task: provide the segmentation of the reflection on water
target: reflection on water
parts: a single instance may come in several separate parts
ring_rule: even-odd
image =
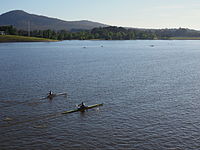
[[[199,139],[200,135],[199,131],[200,123],[200,103],[199,99],[200,95],[200,42],[198,41],[62,41],[64,42],[44,43],[12,43],[0,44],[0,107],[1,111],[0,116],[0,149],[150,149],[198,149],[200,144]],[[83,113],[78,112],[62,115],[61,112],[75,109],[75,106],[83,102],[89,105],[104,103],[104,106],[88,110]],[[61,96],[56,97],[51,100],[37,98],[44,97],[50,89],[56,93],[65,92],[69,94],[67,97]]]

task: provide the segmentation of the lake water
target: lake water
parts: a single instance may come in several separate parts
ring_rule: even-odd
[[[80,150],[107,149],[119,150],[123,149],[144,150],[196,150],[200,148],[200,41],[141,41],[69,41],[46,43],[0,43],[0,50],[0,149],[54,149],[82,149]],[[61,112],[74,109],[81,102],[91,105],[99,103],[105,103],[101,107],[88,110],[84,113],[77,112],[65,115],[59,115]],[[47,94],[50,89],[55,93],[68,92],[68,97],[60,96],[56,97],[52,100],[38,100]]]

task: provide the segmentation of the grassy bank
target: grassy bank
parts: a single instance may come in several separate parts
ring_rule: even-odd
[[[200,40],[200,37],[169,37],[171,38],[167,38],[170,40]]]
[[[0,43],[9,42],[51,42],[56,41],[58,40],[54,40],[42,38],[31,37],[23,36],[9,35],[0,35]]]

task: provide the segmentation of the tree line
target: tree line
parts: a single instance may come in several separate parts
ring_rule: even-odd
[[[30,31],[30,36],[35,37],[46,38],[58,40],[89,40],[93,39],[108,40],[127,40],[146,39],[150,40],[157,39],[166,39],[170,37],[179,37],[183,36],[194,37],[200,37],[200,32],[193,30],[185,29],[181,28],[177,29],[156,29],[158,30],[150,29],[128,29],[120,27],[110,26],[108,27],[103,27],[95,28],[91,30],[79,30],[75,32],[71,31],[62,30],[58,31],[50,30],[38,30]],[[4,31],[6,33],[4,34],[15,35],[28,36],[28,31],[20,30],[18,30],[12,26],[0,26],[0,31]]]

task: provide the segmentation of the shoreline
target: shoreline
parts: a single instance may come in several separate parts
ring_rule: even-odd
[[[66,41],[64,40],[56,40],[43,38],[33,37],[24,36],[12,35],[0,35],[0,43],[9,43],[26,42],[53,42]],[[153,39],[133,39],[133,41],[136,40],[153,40],[151,41],[158,40],[200,40],[200,37],[169,37],[169,38]],[[97,39],[89,39],[85,40],[79,40],[82,41],[88,41],[86,40],[91,41],[124,41],[122,40],[113,40]],[[78,39],[73,39],[69,40],[65,40],[67,41],[71,41],[76,40]]]
[[[47,39],[45,38],[29,37],[25,36],[11,35],[0,35],[0,43],[7,43],[22,42],[58,42],[58,40]]]

